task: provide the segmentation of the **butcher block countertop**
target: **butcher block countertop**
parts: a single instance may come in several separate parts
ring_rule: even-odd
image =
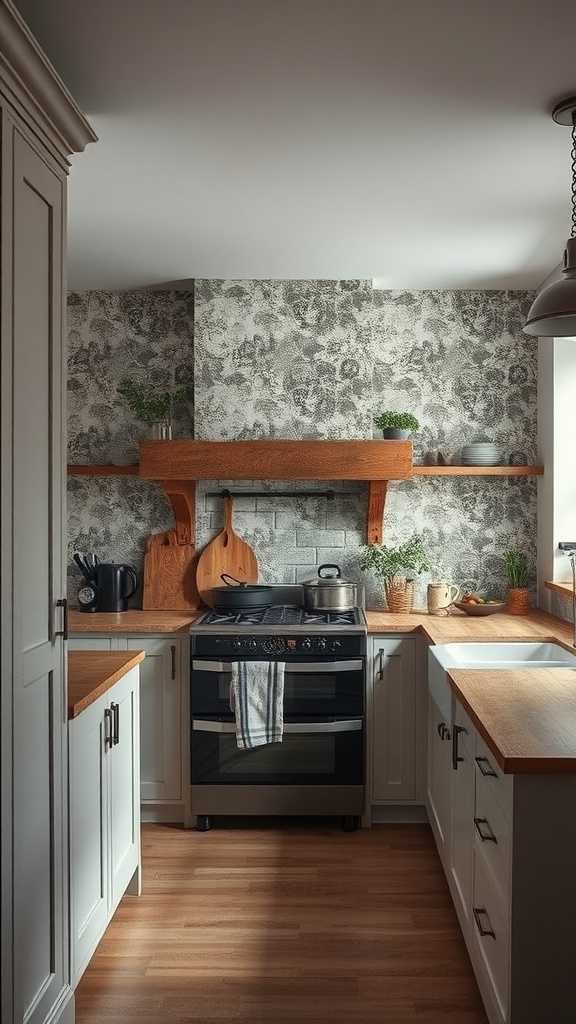
[[[569,623],[539,610],[533,610],[529,614],[521,616],[498,612],[488,616],[468,616],[459,612],[443,617],[430,616],[424,612],[398,615],[387,612],[373,611],[366,612],[369,634],[402,633],[423,635],[433,644],[469,641],[507,641],[518,640],[531,641],[556,640],[571,649],[572,628]]]
[[[69,611],[69,631],[71,635],[102,634],[159,634],[163,633],[172,634],[179,633],[188,634],[191,626],[202,613],[193,611],[151,611],[130,610],[119,613]]]
[[[490,670],[450,669],[448,675],[456,694],[493,753],[502,770],[507,773],[576,773],[576,669],[535,667],[528,669],[502,669]]]
[[[73,651],[68,653],[68,718],[73,719],[93,703],[117,682],[144,659],[145,652],[132,652]]]

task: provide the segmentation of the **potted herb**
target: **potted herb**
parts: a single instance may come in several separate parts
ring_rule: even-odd
[[[530,609],[530,599],[528,586],[529,580],[529,571],[528,560],[525,554],[518,548],[514,548],[507,551],[504,556],[504,563],[509,585],[507,609],[511,614],[526,614]]]
[[[117,391],[125,399],[130,410],[135,417],[150,426],[152,438],[158,440],[169,440],[172,436],[172,416],[174,404],[186,398],[187,391],[185,387],[166,391],[158,391],[152,384],[127,378],[118,385]]]
[[[420,423],[413,414],[403,412],[385,411],[374,418],[374,422],[377,427],[382,430],[384,439],[407,439],[411,433],[419,429]]]
[[[364,545],[361,549],[360,566],[363,571],[372,573],[383,580],[388,609],[392,612],[407,613],[412,610],[414,594],[414,577],[430,569],[428,558],[423,548],[421,536],[415,535],[395,548],[382,545]]]

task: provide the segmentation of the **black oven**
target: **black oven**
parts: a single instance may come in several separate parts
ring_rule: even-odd
[[[363,714],[364,698],[364,662],[362,658],[355,659],[287,662],[285,666],[284,687],[284,720],[313,718],[320,720],[338,717],[345,719],[361,718]],[[191,707],[193,719],[226,717],[231,715],[230,698],[231,662],[195,658],[192,663],[192,676]]]
[[[242,653],[236,654],[240,638],[203,636],[193,637],[191,673],[191,808],[200,828],[209,827],[210,815],[232,815],[305,814],[342,816],[346,827],[355,827],[363,811],[365,750],[365,637],[361,633],[324,641],[321,635],[302,638],[258,636],[241,640],[249,659],[282,657],[284,661],[284,726],[282,742],[245,750],[237,747],[234,715],[230,705],[232,662],[242,659]],[[324,650],[328,642],[337,652],[336,656]]]

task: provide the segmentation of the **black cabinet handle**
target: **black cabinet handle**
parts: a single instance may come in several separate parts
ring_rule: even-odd
[[[107,707],[104,712],[104,747],[105,753],[108,748],[112,746],[113,739],[112,738],[112,711]]]
[[[463,727],[456,725],[453,726],[452,745],[452,766],[454,770],[458,770],[458,764],[464,761],[463,757],[459,755],[458,743],[460,734],[462,733],[467,734],[467,730]]]
[[[117,703],[111,702],[111,709],[113,720],[112,741],[112,745],[117,745],[119,742],[119,704]]]
[[[54,632],[54,637],[61,636],[64,640],[68,640],[68,603],[66,598],[61,598],[56,601],[56,608],[63,608],[62,623],[62,630]]]
[[[498,778],[498,773],[495,771],[487,758],[483,756],[479,756],[475,758],[475,760],[482,775],[486,777],[494,777]]]
[[[487,936],[495,939],[496,937],[495,933],[491,925],[490,919],[485,908],[473,907],[473,913],[475,921],[479,934],[483,937]],[[485,927],[482,922],[483,917],[488,923],[488,927]]]
[[[488,819],[484,818],[478,818],[474,817],[474,824],[477,832],[480,838],[483,842],[492,842],[497,843],[498,841],[489,824]]]
[[[439,736],[442,741],[450,739],[450,731],[443,721],[437,725],[437,731]]]
[[[171,676],[172,680],[176,679],[176,645],[171,645]]]

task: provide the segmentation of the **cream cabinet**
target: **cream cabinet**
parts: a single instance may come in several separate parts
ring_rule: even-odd
[[[3,1024],[39,1024],[74,1018],[70,982],[68,920],[68,768],[65,657],[65,464],[66,460],[64,319],[67,174],[70,156],[96,137],[10,0],[0,0],[0,196],[1,480],[1,658],[2,694],[0,751],[2,783],[1,918],[2,977],[0,1014]]]
[[[490,1024],[574,1024],[573,973],[573,922],[576,916],[576,889],[573,866],[576,861],[576,823],[569,810],[576,802],[576,774],[506,774],[447,683],[430,674],[427,803],[431,825]]]
[[[140,668],[140,776],[142,812],[147,820],[184,820],[189,771],[189,643],[188,637],[166,635],[122,636],[116,634],[109,636],[76,636],[69,642],[72,650],[143,650],[147,654]]]
[[[416,698],[415,639],[387,638],[377,638],[373,641],[371,691],[371,754],[372,802],[376,804],[388,801],[414,801],[416,794]]]
[[[72,983],[76,985],[94,952],[123,894],[131,884],[134,892],[139,890],[140,849],[139,763],[139,667],[132,669],[114,686],[69,724],[70,776],[70,862]]]

